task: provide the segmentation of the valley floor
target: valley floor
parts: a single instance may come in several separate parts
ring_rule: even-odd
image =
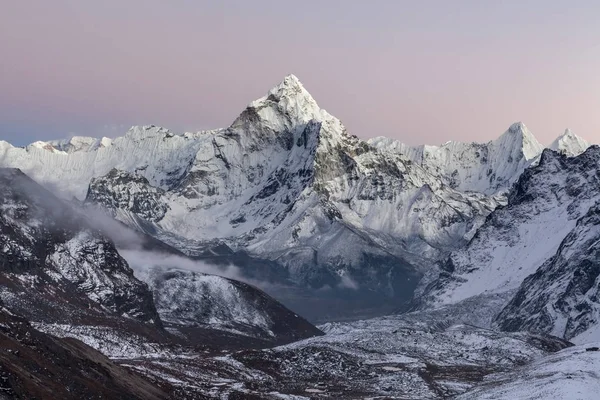
[[[157,382],[167,382],[175,387],[179,399],[211,398],[234,399],[307,399],[320,398],[343,399],[434,399],[458,397],[462,399],[594,399],[600,388],[600,351],[586,351],[589,346],[576,346],[557,338],[526,333],[504,333],[465,324],[431,323],[427,312],[341,323],[330,323],[320,326],[326,335],[270,349],[177,354],[117,360],[121,365],[138,372]]]

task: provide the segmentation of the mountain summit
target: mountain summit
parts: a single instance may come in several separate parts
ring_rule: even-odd
[[[316,102],[300,81],[295,75],[292,74],[285,77],[283,81],[269,91],[268,95],[252,102],[250,105],[254,107],[259,107],[266,100],[271,100],[277,102],[284,102],[290,105],[306,105],[313,109],[318,107]]]
[[[570,129],[566,129],[564,133],[552,142],[549,148],[571,157],[576,156],[584,152],[590,145],[587,141],[574,133]]]
[[[522,156],[528,161],[537,157],[542,151],[544,147],[539,143],[535,137],[523,122],[518,122],[511,125],[505,133],[493,142],[502,150],[506,150],[510,152],[516,152],[516,154],[509,154],[514,157],[512,158]]]
[[[231,127],[248,129],[248,122],[261,124],[273,131],[289,131],[295,126],[301,124],[305,124],[314,119],[320,120],[324,118],[324,113],[319,107],[316,101],[304,87],[297,77],[293,75],[287,75],[282,82],[270,90],[265,96],[251,102],[241,115],[234,122]]]

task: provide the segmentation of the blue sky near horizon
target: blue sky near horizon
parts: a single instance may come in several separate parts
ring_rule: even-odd
[[[16,2],[3,1],[0,17],[0,139],[21,145],[34,141],[75,135],[98,136],[122,135],[130,125],[158,124],[180,132],[228,126],[250,101],[263,95],[289,73],[295,73],[321,106],[342,120],[350,132],[364,138],[385,135],[412,144],[437,144],[448,140],[485,141],[498,137],[511,123],[523,120],[541,142],[547,144],[567,127],[592,142],[600,143],[600,27],[597,23],[600,3],[593,1],[425,1],[375,0],[371,2],[343,0],[290,2],[270,0],[242,1],[141,0],[89,2],[73,0],[39,1],[23,0]]]

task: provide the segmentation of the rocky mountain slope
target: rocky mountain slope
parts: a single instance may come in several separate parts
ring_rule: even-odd
[[[600,198],[599,172],[600,168],[600,148],[594,145],[578,157],[568,157],[549,150],[544,151],[537,166],[526,169],[508,195],[508,204],[492,212],[467,246],[454,252],[440,266],[441,271],[438,278],[431,282],[420,299],[421,307],[427,307],[458,303],[472,297],[502,295],[507,301],[498,304],[499,308],[490,311],[497,314],[504,307],[498,322],[502,328],[513,330],[530,329],[553,333],[570,339],[584,334],[589,329],[595,329],[598,320],[597,275],[595,261],[596,243],[594,239],[596,206]]]
[[[136,276],[148,284],[153,293],[156,306],[161,319],[169,331],[187,337],[189,341],[196,342],[195,336],[198,331],[215,330],[227,332],[244,337],[247,342],[253,341],[257,347],[286,343],[321,334],[319,330],[298,315],[291,312],[271,297],[248,284],[219,276],[175,268],[169,268],[169,261],[165,260],[160,267],[144,268],[143,264],[136,264]],[[253,347],[246,344],[242,348]],[[126,252],[125,259],[129,258]],[[155,257],[162,256],[149,254]]]
[[[119,254],[111,241],[71,207],[51,194],[18,170],[12,169],[0,169],[0,179],[3,189],[0,195],[0,279],[0,297],[7,308],[37,324],[56,326],[64,325],[86,327],[93,331],[105,328],[126,334],[145,336],[155,342],[161,340],[161,322],[153,302],[152,294],[146,285],[135,278],[131,269]]]
[[[138,279],[111,239],[123,241],[126,233],[128,243],[141,241],[145,238],[113,220],[112,225],[99,221],[99,214],[88,215],[82,210],[57,198],[18,170],[0,168],[0,183],[4,189],[0,195],[0,296],[6,308],[30,321],[36,328],[60,337],[75,337],[109,355],[148,353],[158,351],[165,346],[198,344],[198,339],[194,335],[197,326],[201,326],[203,344],[210,345],[211,341],[222,342],[221,336],[245,338],[247,347],[287,342],[321,333],[309,323],[254,287],[222,278],[197,274],[194,281],[203,281],[201,285],[189,285],[193,273],[177,271],[167,261],[154,266],[155,273],[147,280],[152,287]],[[199,305],[203,306],[173,323],[172,314],[178,310],[188,310]],[[146,254],[148,250],[139,243],[135,254]],[[162,317],[169,321],[169,332],[163,329]],[[242,324],[245,329],[236,329],[233,335],[228,331]],[[155,248],[164,253],[169,247],[163,245]],[[164,311],[164,303],[169,303],[172,309]],[[244,312],[254,318],[242,319]],[[229,309],[233,302],[237,308]],[[168,286],[169,290],[158,289]]]
[[[600,354],[597,350],[598,342],[584,346],[579,346],[566,349],[509,372],[491,375],[485,379],[484,383],[455,398],[464,400],[477,399],[483,400],[502,399],[595,399],[600,389],[600,377],[598,373],[600,366]]]
[[[96,398],[109,399],[166,399],[176,392],[167,382],[159,383],[144,379],[139,375],[116,364],[98,352],[76,340],[56,338],[36,330],[23,318],[16,316],[0,304],[0,399],[71,399],[75,400]]]
[[[502,330],[548,332],[575,342],[586,343],[600,338],[600,249],[598,245],[600,241],[600,203],[596,203],[586,214],[577,221],[577,226],[564,238],[555,255],[550,258],[522,283],[514,297],[498,316],[496,322]]]

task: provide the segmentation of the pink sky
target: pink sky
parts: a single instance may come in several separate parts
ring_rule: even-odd
[[[412,144],[438,144],[448,140],[487,141],[500,135],[513,121],[524,121],[542,143],[547,144],[568,127],[591,142],[600,143],[600,7],[596,1],[400,1],[305,0],[300,2],[267,0],[243,1],[141,0],[113,1],[37,1],[22,0],[2,3],[0,15],[0,139],[22,144],[33,140],[83,135],[122,135],[130,125],[157,124],[179,131],[227,127],[251,100],[260,97],[291,72],[298,76],[322,107],[343,121],[350,132],[364,138],[385,135]]]

